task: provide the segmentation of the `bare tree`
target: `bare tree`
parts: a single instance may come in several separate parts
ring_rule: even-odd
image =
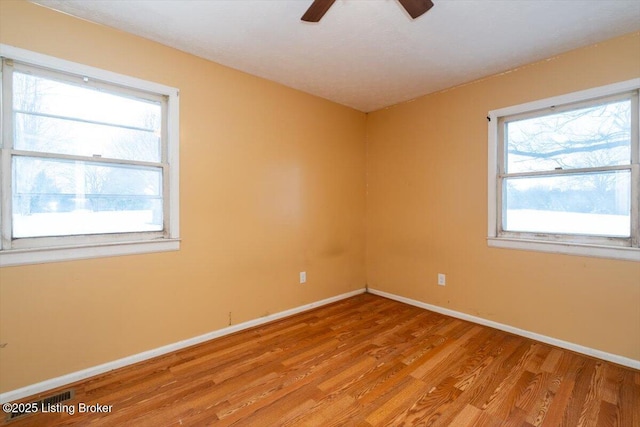
[[[508,123],[508,172],[519,172],[598,167],[628,164],[630,160],[630,104],[627,100],[592,107],[551,114],[551,115]],[[577,212],[585,210],[594,213],[610,213],[628,210],[629,199],[620,194],[620,186],[626,184],[617,172],[594,172],[569,179],[569,174],[555,179],[557,183],[563,182],[565,197],[554,196],[553,206],[546,206],[552,210],[565,210]],[[531,198],[536,198],[543,204],[544,193],[530,190]],[[511,194],[518,191],[512,185]]]

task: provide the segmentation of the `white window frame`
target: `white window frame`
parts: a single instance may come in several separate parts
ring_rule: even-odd
[[[554,235],[550,234],[538,236],[533,233],[502,232],[500,227],[502,205],[500,184],[500,159],[504,158],[504,140],[502,136],[502,118],[518,115],[524,115],[553,108],[609,97],[640,90],[640,78],[626,81],[495,110],[488,112],[488,246],[493,247],[608,258],[635,261],[640,261],[640,232],[637,221],[640,210],[640,142],[639,130],[640,114],[637,101],[632,107],[631,152],[631,165],[625,168],[631,170],[631,237],[628,244],[624,246],[620,245],[620,240],[576,235]]]
[[[0,228],[2,232],[0,240],[0,267],[81,259],[180,250],[179,225],[179,92],[176,88],[61,59],[0,43],[0,56],[17,62],[58,72],[98,81],[127,90],[141,91],[159,96],[166,100],[166,140],[161,148],[167,151],[163,177],[164,232],[154,233],[147,232],[100,235],[31,238],[12,245],[11,230],[6,221],[11,215],[11,188],[7,183],[11,174],[11,161],[13,153],[6,134],[13,129],[0,129],[2,136],[0,147],[0,191],[2,215],[0,215]]]

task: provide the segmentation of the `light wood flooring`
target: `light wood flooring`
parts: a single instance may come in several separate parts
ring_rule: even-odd
[[[486,327],[463,321],[369,294],[362,295],[131,366],[66,387],[75,389],[75,398],[64,403],[78,409],[78,403],[112,405],[113,411],[107,414],[31,414],[6,423],[10,427],[80,425],[103,426],[175,426],[179,425],[260,426],[501,426],[640,426],[640,372]]]

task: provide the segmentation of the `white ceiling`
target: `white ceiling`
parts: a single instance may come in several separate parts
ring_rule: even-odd
[[[150,39],[225,65],[367,112],[375,110],[558,54],[565,51],[640,30],[640,1],[616,0],[433,0],[435,6],[422,16],[413,21],[396,0],[338,0],[319,23],[306,23],[299,19],[313,0],[35,0],[39,4]]]

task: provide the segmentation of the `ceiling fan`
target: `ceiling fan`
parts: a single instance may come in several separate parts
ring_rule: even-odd
[[[324,15],[335,1],[336,0],[314,0],[311,5],[302,17],[301,20],[308,22],[319,22]],[[414,19],[420,16],[433,7],[433,4],[431,0],[398,0],[411,17]]]

